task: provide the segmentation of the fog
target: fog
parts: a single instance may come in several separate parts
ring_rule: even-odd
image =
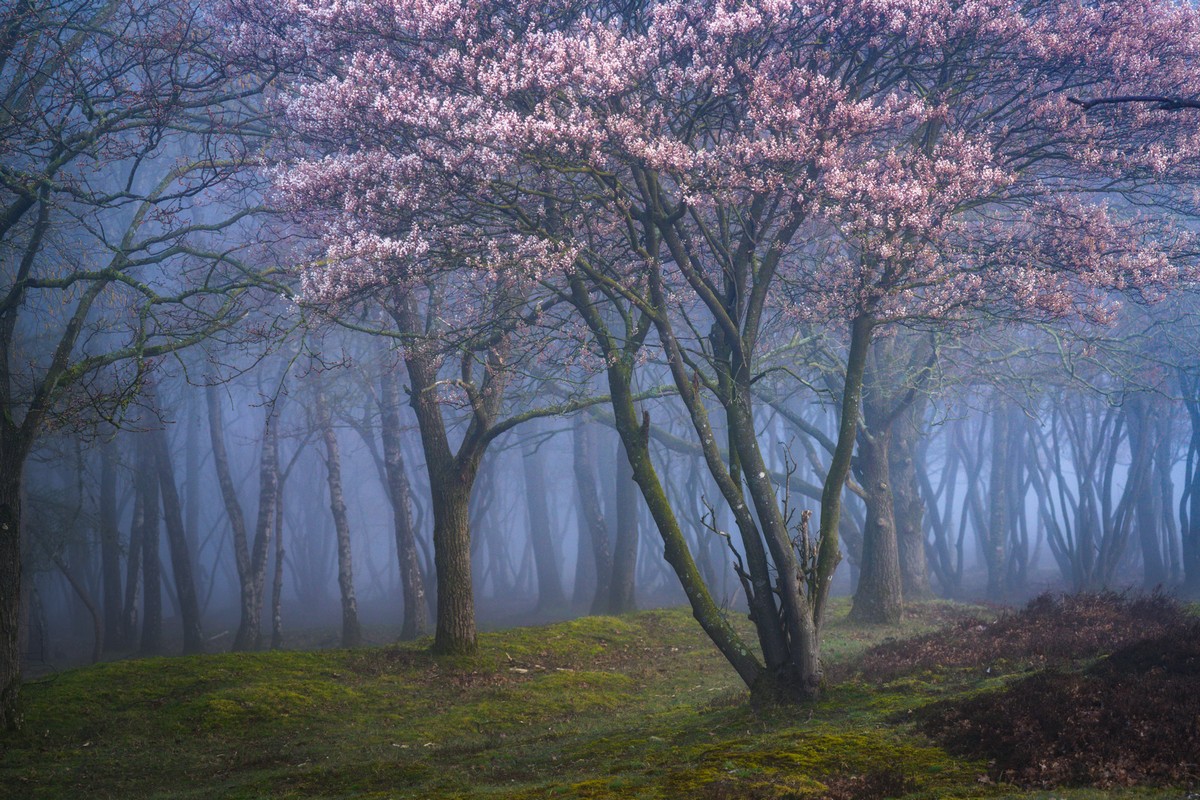
[[[1193,595],[1200,586],[1200,373],[1195,234],[1194,101],[1128,94],[1128,82],[1162,80],[1173,92],[1192,79],[1164,63],[1110,86],[1114,66],[1038,48],[1006,84],[1006,47],[937,55],[921,48],[871,69],[812,75],[827,58],[874,65],[850,21],[809,57],[789,46],[741,83],[711,77],[747,60],[737,38],[714,32],[713,69],[684,70],[672,36],[656,41],[640,74],[607,49],[569,74],[608,74],[614,85],[563,88],[537,69],[502,92],[511,37],[455,74],[405,36],[357,36],[304,7],[279,24],[255,3],[66,3],[39,16],[23,3],[0,26],[3,168],[0,570],[3,684],[77,664],[127,656],[283,648],[344,647],[426,637],[436,653],[472,652],[477,630],[685,604],[748,687],[766,673],[810,699],[820,687],[820,636],[829,595],[849,595],[857,622],[896,623],[912,603],[935,598],[1010,604],[1047,590],[1149,589]],[[639,43],[648,10],[603,8],[594,12]],[[941,106],[909,67],[911,57],[954,84]],[[751,618],[759,648],[747,647],[730,619]]]
[[[180,652],[184,642],[175,562],[189,560],[206,651],[229,649],[239,629],[241,586],[229,501],[241,513],[249,563],[259,574],[262,622],[249,647],[316,647],[391,640],[431,632],[437,591],[428,470],[398,353],[363,334],[329,329],[314,346],[274,346],[222,382],[199,380],[205,361],[199,355],[155,366],[152,387],[118,421],[50,431],[41,436],[26,475],[27,668],[34,674],[113,655]],[[1021,375],[1021,364],[1008,366],[1002,380],[961,366],[986,354],[968,338],[947,342],[945,384],[913,406],[912,429],[893,439],[892,489],[907,601],[931,597],[1016,602],[1048,589],[1184,589],[1195,454],[1190,416],[1175,379],[1145,386],[1146,372],[1115,374],[1097,354],[1084,375]],[[629,476],[610,413],[598,402],[574,413],[532,419],[499,436],[483,457],[469,503],[471,570],[480,626],[485,629],[686,602],[649,512]],[[746,555],[692,440],[678,398],[665,395],[640,404],[652,421],[651,452],[701,574],[722,608],[745,613],[747,602],[736,571]],[[817,509],[838,413],[827,396],[787,379],[763,381],[759,437],[790,513]],[[846,494],[834,594],[855,593],[867,514],[857,464]],[[545,406],[534,398],[601,393],[592,375],[524,376],[509,416]],[[388,410],[398,418],[404,510],[398,513],[389,489],[381,416]],[[329,435],[336,442],[349,551],[340,557],[329,483]],[[411,536],[425,603],[407,608],[397,543]],[[171,550],[161,483],[168,476],[177,488],[186,554]],[[234,494],[223,498],[214,451],[214,410]],[[470,413],[452,400],[446,403],[450,436],[461,441]],[[643,385],[658,386],[669,378],[661,366],[647,363]],[[989,584],[988,548],[1000,548],[999,575]],[[628,570],[628,591],[614,590],[614,562]],[[170,466],[154,461],[156,440],[165,440]],[[1032,351],[1020,358],[1030,370],[1045,353]],[[590,493],[599,530],[590,524],[584,493]],[[822,372],[810,363],[809,386],[819,385]],[[210,347],[204,358],[214,364],[222,351]],[[388,399],[380,391],[386,380],[396,385]]]

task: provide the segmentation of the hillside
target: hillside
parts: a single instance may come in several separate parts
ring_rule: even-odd
[[[552,798],[866,798],[1020,797],[1039,798],[1182,797],[1183,790],[1122,788],[1025,791],[993,778],[986,759],[950,755],[922,732],[923,706],[1010,685],[1038,664],[1004,663],[1000,669],[915,664],[915,672],[872,676],[869,665],[891,650],[904,654],[904,642],[890,641],[863,660],[858,658],[867,647],[949,625],[952,637],[961,638],[966,610],[943,604],[921,606],[901,628],[852,629],[840,604],[828,628],[827,655],[836,681],[815,708],[755,712],[733,675],[684,610],[655,611],[483,634],[478,658],[436,660],[415,644],[349,651],[277,652],[120,661],[62,673],[31,683],[25,689],[26,726],[20,734],[0,740],[0,796],[12,798]],[[909,649],[927,654],[929,644]]]

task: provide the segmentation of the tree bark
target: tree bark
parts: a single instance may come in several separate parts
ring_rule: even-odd
[[[748,687],[756,687],[764,675],[763,665],[725,618],[704,582],[688,548],[685,538],[650,458],[649,448],[650,420],[645,411],[639,426],[631,385],[633,365],[637,347],[636,336],[626,339],[626,346],[619,345],[609,331],[599,311],[593,303],[581,277],[574,274],[571,278],[572,301],[597,339],[607,364],[606,370],[615,425],[637,484],[664,544],[664,556],[673,569],[688,600],[694,617],[721,653]]]
[[[338,577],[342,610],[342,646],[347,648],[359,646],[363,640],[358,617],[353,577],[353,564],[349,526],[343,494],[339,446],[333,426],[327,398],[322,388],[318,388],[316,394],[316,407],[317,421],[324,442],[326,453],[327,478],[330,495],[330,507],[334,522],[337,543]]]
[[[886,428],[868,436],[860,433],[856,469],[865,497],[867,513],[863,542],[861,570],[850,616],[852,620],[862,623],[895,624],[901,620],[903,609],[903,598],[889,461],[891,431]]]

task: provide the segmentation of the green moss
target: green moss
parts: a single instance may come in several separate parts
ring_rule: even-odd
[[[936,698],[985,690],[1004,680],[965,673],[910,676],[882,687],[852,680],[830,688],[816,707],[754,710],[745,690],[684,609],[677,609],[481,634],[478,653],[468,657],[433,657],[424,642],[348,651],[279,652],[125,661],[71,671],[26,686],[27,728],[0,741],[0,796],[16,798],[513,798],[819,798],[832,784],[902,765],[908,798],[1033,797],[978,782],[982,766],[951,757],[914,734],[905,721],[908,711]],[[897,629],[857,629],[843,621],[848,604],[839,600],[830,616],[825,653],[833,661],[849,657]],[[1054,795],[1089,800],[1124,794],[1075,792]],[[901,631],[914,631],[934,615],[914,615]]]

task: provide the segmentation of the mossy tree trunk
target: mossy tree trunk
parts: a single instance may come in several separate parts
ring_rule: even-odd
[[[751,650],[725,618],[702,579],[689,550],[684,535],[650,458],[649,445],[649,416],[644,412],[639,421],[632,390],[633,367],[637,355],[652,325],[648,314],[624,315],[625,329],[621,337],[612,332],[601,310],[591,297],[583,275],[577,273],[570,276],[571,299],[595,337],[607,364],[606,373],[615,427],[623,445],[635,482],[639,488],[664,544],[664,556],[674,571],[687,597],[694,617],[747,686],[757,686],[763,674],[763,666]]]

